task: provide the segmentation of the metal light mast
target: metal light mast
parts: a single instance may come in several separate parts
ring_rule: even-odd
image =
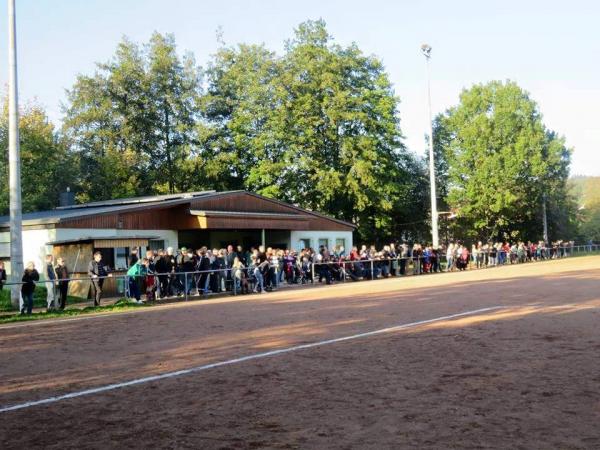
[[[9,102],[8,106],[9,124],[9,170],[10,218],[10,255],[11,281],[18,283],[23,270],[22,223],[21,192],[20,157],[19,140],[19,123],[17,75],[16,23],[15,16],[15,0],[8,0],[8,40],[9,44],[8,53],[8,65],[9,69],[8,92]],[[20,296],[20,284],[13,284],[11,300],[14,307],[18,307]]]
[[[422,44],[421,49],[426,59],[427,73],[428,98],[429,120],[429,164],[430,186],[431,203],[432,243],[434,248],[439,247],[438,224],[438,219],[436,191],[434,157],[433,142],[433,120],[431,104],[430,73],[430,60],[432,47],[427,44]]]

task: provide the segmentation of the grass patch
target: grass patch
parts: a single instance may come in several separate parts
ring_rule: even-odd
[[[0,315],[0,324],[6,323],[27,321],[49,319],[53,318],[70,317],[78,316],[93,313],[98,313],[127,310],[147,307],[152,306],[147,304],[139,304],[123,298],[111,305],[95,307],[91,306],[81,309],[68,309],[63,311],[41,312],[29,315],[11,314]]]
[[[34,293],[33,304],[33,308],[45,308],[47,305],[47,291],[45,287],[38,285],[36,285]],[[10,286],[5,286],[3,290],[0,293],[0,312],[16,311],[19,309],[12,307],[10,296]],[[67,296],[67,305],[85,302],[88,300],[84,298],[73,296]],[[58,295],[57,293],[56,299],[58,299]]]

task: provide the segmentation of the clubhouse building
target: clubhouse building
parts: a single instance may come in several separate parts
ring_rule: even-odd
[[[54,210],[23,214],[23,262],[33,261],[39,270],[42,266],[46,253],[65,258],[67,266],[74,276],[84,276],[94,251],[101,251],[106,264],[118,273],[126,269],[129,250],[133,247],[148,249],[191,247],[223,248],[230,244],[241,245],[246,249],[262,244],[276,248],[297,250],[308,247],[317,248],[321,245],[329,247],[342,246],[348,250],[353,244],[355,225],[246,191],[205,191],[179,194],[122,199],[58,207]],[[9,271],[10,244],[9,217],[0,217],[0,259],[5,261]]]

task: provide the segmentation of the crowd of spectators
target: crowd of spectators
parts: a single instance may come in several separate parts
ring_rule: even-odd
[[[260,246],[246,250],[239,246],[212,250],[205,247],[194,250],[184,247],[180,249],[148,250],[142,258],[134,248],[128,258],[126,296],[142,303],[142,293],[146,301],[175,296],[204,295],[229,291],[235,294],[262,293],[274,290],[284,284],[331,283],[342,281],[353,281],[443,272],[463,271],[469,268],[483,268],[567,257],[573,252],[574,241],[557,241],[548,245],[541,241],[536,243],[528,242],[477,242],[469,246],[462,242],[453,242],[439,247],[391,243],[378,250],[374,245],[354,247],[348,252],[340,245],[330,250],[322,245],[317,251],[310,248],[297,251]],[[65,309],[69,280],[69,272],[62,257],[55,260],[52,255],[47,255],[44,270],[48,309]],[[88,267],[95,307],[100,305],[104,278],[112,276],[111,269],[102,263],[102,254],[97,251]],[[31,314],[33,305],[33,292],[40,277],[33,262],[28,262],[23,273],[21,291],[22,297],[21,314]],[[0,261],[0,291],[6,280],[4,265]],[[592,243],[586,247],[592,251]]]
[[[475,243],[471,247],[461,242],[453,242],[437,248],[420,244],[392,243],[379,249],[374,246],[353,247],[349,252],[341,246],[330,249],[322,246],[317,250],[309,248],[298,251],[260,246],[246,250],[239,246],[212,250],[205,247],[194,250],[184,247],[180,249],[148,250],[143,257],[134,249],[129,256],[127,292],[128,296],[140,302],[144,292],[146,301],[173,296],[200,295],[230,291],[236,294],[262,293],[274,290],[284,284],[324,283],[329,284],[341,281],[353,281],[442,272],[520,263],[568,256],[573,243],[559,241],[551,244],[524,242]]]

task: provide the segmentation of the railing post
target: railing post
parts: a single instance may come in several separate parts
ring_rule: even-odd
[[[185,299],[187,302],[188,298],[188,288],[187,277],[188,273],[186,272],[184,272],[184,291]]]
[[[233,284],[233,291],[235,297],[237,294],[237,281],[236,279],[237,269],[235,273],[232,268],[231,270],[231,276]]]
[[[314,284],[315,280],[315,262],[312,262],[311,265],[311,275],[312,275],[311,279],[311,283]]]
[[[371,268],[371,280],[374,280],[374,269],[373,271],[374,267],[373,261],[371,258],[370,262]]]

